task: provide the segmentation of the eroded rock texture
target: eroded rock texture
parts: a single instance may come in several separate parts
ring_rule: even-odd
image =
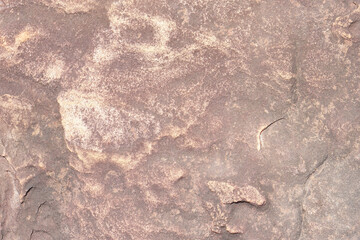
[[[356,0],[327,0],[321,1],[299,0],[120,0],[2,0],[0,4],[0,231],[3,240],[92,239],[134,240],[141,239],[245,239],[298,239],[360,239],[360,36],[360,2]]]

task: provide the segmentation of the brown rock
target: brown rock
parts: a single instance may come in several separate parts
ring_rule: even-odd
[[[30,0],[0,0],[0,240],[43,239],[115,240],[222,239],[298,239],[359,239],[359,197],[360,95],[359,89],[360,63],[360,2],[356,0],[327,0],[321,1],[299,0],[180,0]]]
[[[240,234],[244,232],[243,228],[240,226],[231,225],[227,224],[226,227],[226,229],[229,233],[234,234]]]

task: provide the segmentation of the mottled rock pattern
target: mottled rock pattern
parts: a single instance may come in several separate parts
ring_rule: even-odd
[[[257,206],[261,206],[261,205],[265,204],[266,200],[264,196],[261,195],[257,189],[251,186],[245,186],[241,187],[235,186],[232,184],[224,182],[210,181],[208,183],[210,190],[216,193],[220,199],[221,203],[228,204],[240,202],[247,202]]]
[[[296,240],[319,239],[360,239],[359,185],[360,177],[360,2],[356,0],[226,0],[222,1],[210,0],[103,0],[2,0],[0,5],[0,233],[3,240],[90,239],[192,239],[292,239]]]

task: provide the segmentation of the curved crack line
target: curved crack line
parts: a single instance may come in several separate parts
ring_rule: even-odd
[[[308,191],[308,188],[307,190],[310,181],[316,172],[317,172],[322,169],[325,163],[328,159],[328,153],[315,167],[306,178],[305,182],[304,183],[304,194],[300,204],[301,211],[300,222],[300,229],[298,230],[297,239],[298,240],[301,238],[302,234],[303,224],[305,216],[305,212],[304,205],[305,198]]]
[[[48,235],[53,239],[54,239],[50,233],[44,230],[42,230],[32,229],[31,233],[30,234],[29,240],[32,240],[34,234],[37,233],[44,233]]]
[[[263,146],[262,133],[266,130],[271,126],[277,122],[285,119],[285,117],[282,117],[272,122],[265,127],[260,130],[258,134],[257,140],[258,144],[257,147],[258,151],[260,151],[262,146]]]
[[[304,184],[305,184],[305,188],[307,186],[310,179],[320,168],[322,168],[328,158],[328,153],[315,167],[311,173],[309,174],[308,175]]]
[[[21,203],[22,205],[25,201],[30,192],[35,189],[35,187],[31,186],[25,193],[22,199]]]
[[[37,218],[40,211],[40,208],[47,204],[47,201],[45,201],[41,203],[38,207],[36,212],[36,216]]]

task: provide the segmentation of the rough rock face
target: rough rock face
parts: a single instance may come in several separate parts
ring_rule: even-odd
[[[303,240],[310,239],[360,239],[360,0],[327,0],[321,1],[299,0],[120,0],[2,0],[0,5],[0,233],[3,240],[120,239],[190,239],[285,239]]]

